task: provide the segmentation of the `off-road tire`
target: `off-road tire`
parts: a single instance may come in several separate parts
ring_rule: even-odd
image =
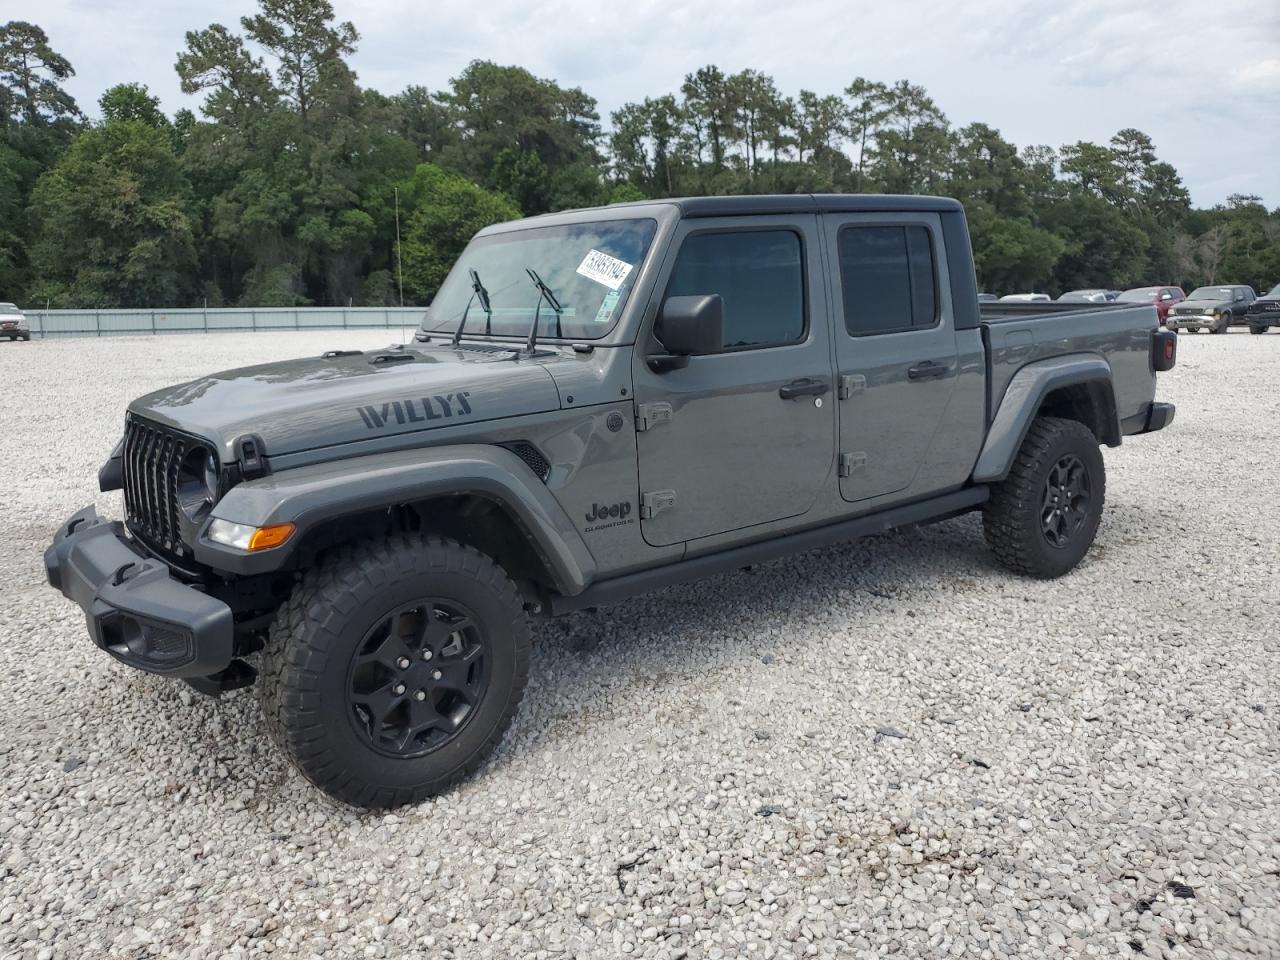
[[[1059,577],[1074,568],[1085,556],[1095,537],[1102,513],[1105,494],[1105,469],[1097,439],[1089,428],[1077,421],[1053,417],[1040,417],[1033,421],[1006,478],[992,488],[991,495],[983,511],[984,537],[999,561],[1011,570],[1022,574],[1045,579]],[[1042,528],[1043,500],[1050,471],[1065,457],[1078,457],[1085,469],[1089,486],[1089,501],[1084,521],[1063,546],[1052,546]]]
[[[472,548],[440,537],[402,535],[343,547],[305,575],[278,611],[260,662],[259,696],[268,729],[277,745],[307,779],[337,800],[365,808],[387,808],[412,803],[449,789],[477,769],[501,739],[514,718],[527,681],[530,635],[521,595],[506,573],[489,557]],[[369,633],[389,612],[424,597],[451,598],[470,609],[483,641],[488,682],[473,714],[451,739],[425,755],[411,757],[385,756],[358,734],[348,693],[350,664]]]

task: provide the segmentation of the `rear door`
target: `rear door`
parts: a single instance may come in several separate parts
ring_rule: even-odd
[[[839,481],[842,498],[856,502],[910,490],[911,497],[923,496],[952,483],[951,470],[933,471],[931,455],[935,437],[956,387],[959,367],[940,217],[932,213],[825,215],[824,228],[833,302],[839,406]]]
[[[680,223],[658,289],[664,290],[648,312],[633,362],[643,537],[652,545],[667,545],[741,529],[806,513],[831,476],[835,436],[832,362],[815,215],[693,219]],[[724,303],[724,353],[692,357],[686,367],[656,374],[645,361],[645,344],[661,303],[666,297],[718,293]]]

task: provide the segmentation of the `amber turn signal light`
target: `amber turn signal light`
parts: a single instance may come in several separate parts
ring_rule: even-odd
[[[295,524],[286,522],[257,528],[250,536],[247,548],[250,552],[262,551],[280,546],[290,538],[295,530]]]

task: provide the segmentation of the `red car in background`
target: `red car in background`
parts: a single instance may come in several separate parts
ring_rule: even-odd
[[[1186,299],[1186,294],[1180,287],[1164,286],[1154,286],[1126,290],[1117,298],[1117,302],[1142,303],[1153,303],[1157,310],[1159,323],[1164,326],[1171,307]]]

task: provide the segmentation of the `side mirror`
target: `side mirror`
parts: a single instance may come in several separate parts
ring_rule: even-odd
[[[668,353],[648,358],[650,366],[657,373],[687,366],[689,356],[716,354],[723,350],[723,303],[721,295],[671,296],[664,302],[653,332]]]
[[[1173,299],[1171,294],[1167,293],[1163,293],[1160,297],[1161,301],[1167,301]]]

